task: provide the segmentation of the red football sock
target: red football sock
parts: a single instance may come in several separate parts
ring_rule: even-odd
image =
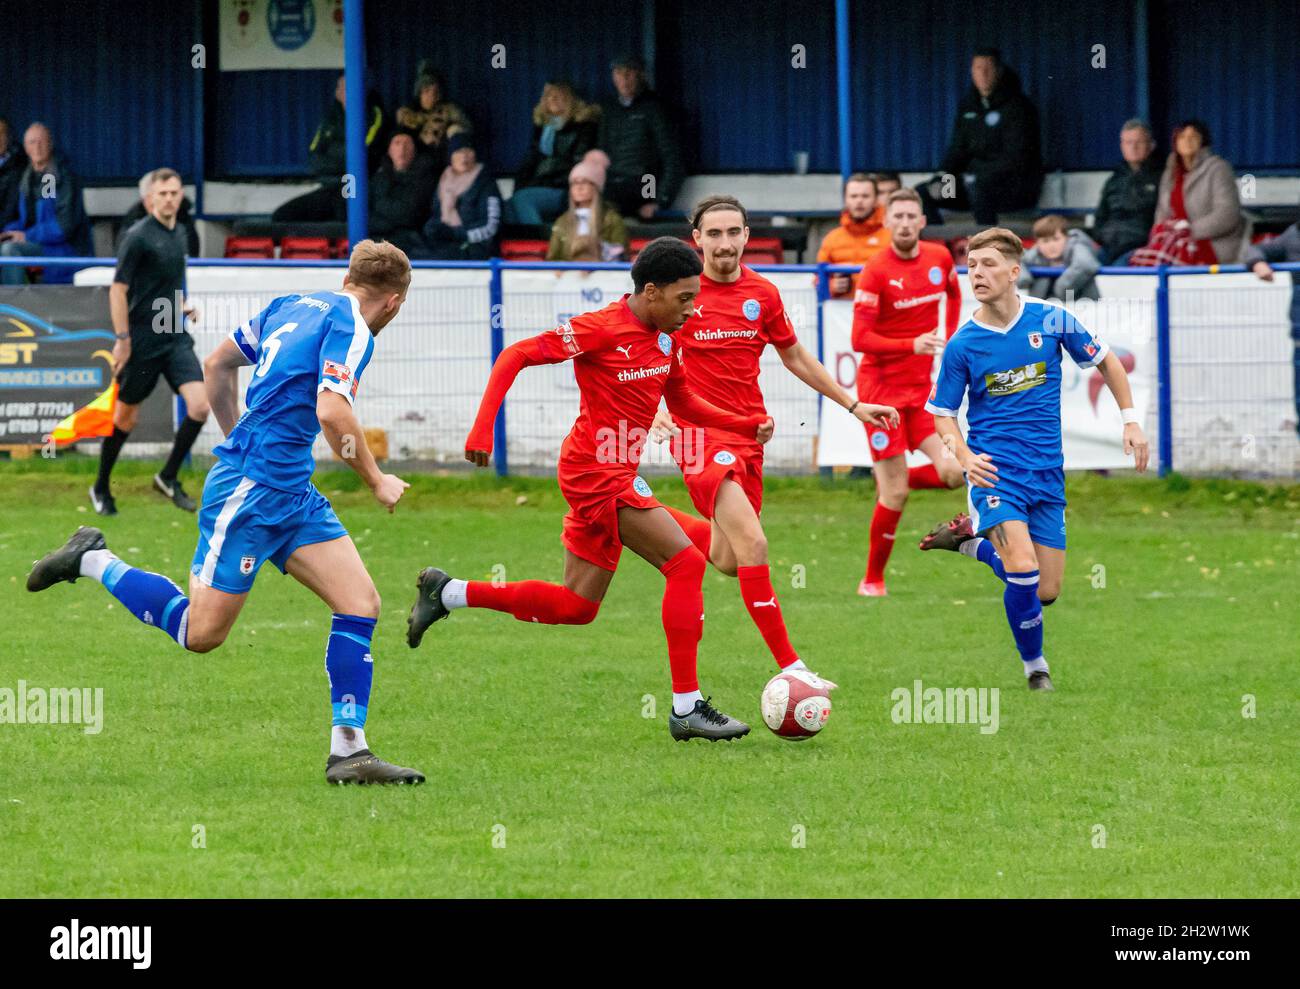
[[[584,598],[564,586],[537,580],[510,582],[499,585],[486,581],[467,581],[466,600],[470,607],[486,608],[511,614],[520,621],[550,624],[588,624],[594,619],[601,604]]]
[[[677,522],[687,536],[701,553],[708,561],[711,542],[712,530],[711,524],[706,520],[666,505],[664,507]]]
[[[699,689],[697,677],[697,652],[703,629],[703,605],[702,582],[706,567],[705,558],[695,546],[687,546],[661,567],[661,572],[667,577],[662,606],[662,620],[667,641],[673,693],[688,693]]]
[[[784,668],[797,660],[798,656],[791,645],[780,607],[771,583],[769,567],[765,565],[738,566],[737,572],[743,601],[779,667]]]
[[[909,468],[908,473],[908,488],[914,490],[932,488],[939,488],[946,489],[947,485],[942,480],[934,464],[930,463],[919,467]]]
[[[877,501],[870,528],[870,545],[866,576],[867,583],[883,582],[886,565],[894,544],[895,532],[902,513],[891,509]]]

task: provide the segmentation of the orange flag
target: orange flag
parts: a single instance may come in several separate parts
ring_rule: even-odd
[[[84,407],[77,410],[60,422],[51,433],[56,446],[62,446],[84,439],[106,437],[112,434],[114,410],[118,392],[118,383],[114,380],[109,388]]]

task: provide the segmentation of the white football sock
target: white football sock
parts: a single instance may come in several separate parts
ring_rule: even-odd
[[[675,714],[680,717],[684,717],[692,712],[697,701],[704,699],[702,693],[698,690],[685,693],[673,692],[673,709]]]
[[[808,669],[801,659],[797,659],[783,668],[784,671],[797,670],[806,670]]]
[[[961,543],[958,547],[958,551],[962,554],[977,560],[978,548],[985,541],[983,537],[976,536]]]
[[[345,757],[352,755],[359,751],[368,747],[366,741],[364,729],[340,725],[333,725],[331,732],[331,755]]]
[[[1025,674],[1027,678],[1034,672],[1040,671],[1045,672],[1049,672],[1049,667],[1044,657],[1041,656],[1036,659],[1024,662],[1024,666]]]
[[[114,560],[118,559],[115,554],[106,549],[88,551],[82,554],[80,562],[80,576],[102,582],[102,575],[109,564]]]
[[[453,578],[444,585],[441,591],[441,600],[444,607],[451,609],[467,607],[467,581]]]

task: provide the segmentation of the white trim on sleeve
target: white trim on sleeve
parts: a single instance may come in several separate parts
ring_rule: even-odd
[[[958,418],[958,411],[940,407],[931,402],[926,402],[924,406],[925,410],[933,415],[955,418]]]

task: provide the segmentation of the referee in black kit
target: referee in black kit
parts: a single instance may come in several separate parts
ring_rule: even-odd
[[[161,375],[184,400],[188,413],[176,432],[173,448],[163,468],[153,479],[153,488],[184,510],[194,512],[197,507],[176,476],[210,412],[200,363],[194,351],[194,341],[185,328],[185,317],[193,312],[183,296],[186,267],[186,233],[176,224],[183,194],[180,174],[169,168],[159,168],[148,176],[147,216],[135,223],[122,239],[118,252],[118,262],[110,292],[110,310],[116,342],[112,353],[119,390],[114,412],[114,430],[102,443],[98,477],[89,494],[96,513],[107,516],[118,514],[109,479],[115,462],[138,419],[140,404],[152,393]]]

